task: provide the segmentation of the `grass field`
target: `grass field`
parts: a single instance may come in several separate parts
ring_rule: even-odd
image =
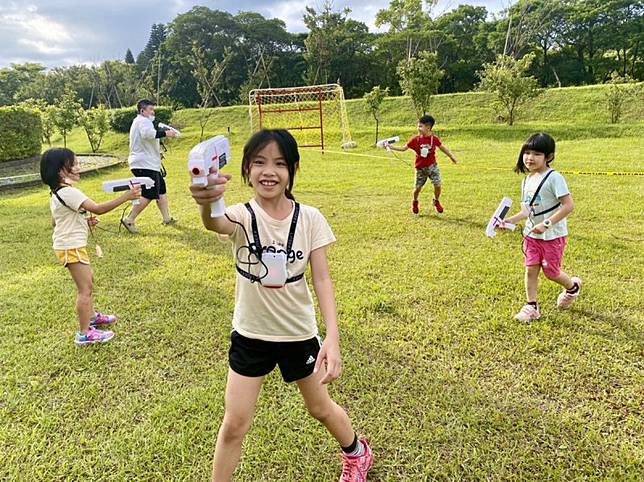
[[[562,312],[553,307],[559,288],[544,279],[539,291],[543,319],[529,324],[516,323],[511,316],[523,303],[523,270],[519,234],[504,231],[492,242],[483,233],[489,215],[504,194],[517,199],[521,178],[511,172],[524,136],[543,129],[558,139],[555,167],[562,170],[643,171],[643,118],[630,114],[629,122],[615,126],[575,119],[575,94],[571,88],[554,116],[544,124],[532,119],[511,128],[479,121],[441,122],[441,116],[456,119],[459,104],[437,113],[437,131],[461,161],[455,166],[439,153],[444,183],[444,215],[429,212],[430,193],[422,193],[420,217],[408,213],[413,169],[369,146],[371,127],[354,106],[354,132],[360,146],[354,153],[381,156],[367,157],[305,152],[294,190],[299,201],[321,208],[339,240],[329,253],[338,302],[345,372],[330,390],[374,448],[376,459],[369,481],[642,480],[644,473],[644,328],[643,307],[644,176],[565,175],[577,206],[569,220],[570,237],[563,269],[584,279],[583,293],[570,311]],[[154,206],[140,217],[140,236],[98,232],[106,257],[94,260],[96,306],[120,314],[116,338],[106,346],[77,349],[73,344],[75,291],[68,273],[56,265],[51,249],[47,190],[43,187],[0,193],[0,262],[0,480],[76,480],[208,480],[216,431],[221,420],[235,277],[229,248],[203,229],[187,189],[186,154],[198,135],[194,111],[181,111],[174,116],[185,135],[171,144],[166,162],[172,211],[181,220],[176,227],[163,227]],[[236,478],[240,481],[333,481],[341,472],[337,446],[323,428],[306,413],[297,390],[274,373],[267,378]],[[241,107],[217,111],[209,134],[232,128],[234,181],[226,203],[248,200],[252,192],[238,180],[239,156],[248,125]],[[397,111],[392,108],[383,135],[411,135],[414,120],[400,98]],[[109,198],[100,189],[101,180],[129,175],[124,166],[82,178],[79,187],[97,201]],[[104,149],[122,154],[128,149],[126,135],[110,135]],[[102,216],[102,226],[115,232],[121,210]],[[73,132],[70,147],[85,152],[87,144],[79,132]]]

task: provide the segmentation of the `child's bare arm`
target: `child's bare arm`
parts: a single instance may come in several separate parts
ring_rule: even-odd
[[[389,149],[394,150],[400,152],[404,152],[410,148],[406,145],[402,146],[397,146],[390,144],[388,146]]]
[[[339,345],[339,332],[337,322],[337,311],[334,290],[331,278],[329,272],[328,263],[326,255],[326,247],[321,247],[311,252],[310,259],[312,279],[320,310],[326,326],[326,336],[315,365],[315,372],[317,372],[325,359],[327,365],[326,369],[327,371],[320,383],[327,384],[340,376],[342,364]]]
[[[527,214],[523,211],[519,211],[519,212],[511,216],[507,217],[503,220],[505,223],[516,224],[517,222],[527,218]]]
[[[573,211],[574,207],[574,203],[570,194],[558,198],[561,204],[561,206],[548,218],[552,224],[555,224],[563,219],[567,216]],[[532,231],[540,234],[546,231],[546,227],[543,222],[533,227]]]
[[[440,147],[439,145],[439,149],[451,159],[453,163],[457,163],[457,159],[445,145],[441,145]]]
[[[104,214],[116,208],[129,200],[131,200],[139,198],[141,194],[141,186],[137,184],[132,186],[129,191],[125,192],[116,198],[110,200],[99,204],[91,199],[87,199],[80,205],[86,210],[94,214]]]

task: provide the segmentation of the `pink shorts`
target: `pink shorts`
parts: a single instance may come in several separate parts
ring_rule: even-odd
[[[545,275],[553,277],[558,276],[561,271],[561,265],[567,238],[565,236],[551,240],[546,240],[536,239],[526,235],[523,242],[523,248],[525,255],[525,266],[541,265]]]

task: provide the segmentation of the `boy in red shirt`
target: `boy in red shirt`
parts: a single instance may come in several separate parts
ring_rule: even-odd
[[[392,150],[403,152],[411,148],[416,154],[415,164],[416,176],[415,187],[413,191],[413,199],[411,209],[414,214],[418,214],[419,210],[418,197],[428,178],[431,179],[434,189],[434,195],[433,204],[439,214],[444,210],[439,201],[441,191],[441,182],[440,171],[436,162],[435,149],[438,148],[450,158],[454,164],[457,160],[448,148],[442,144],[440,139],[431,132],[435,122],[434,118],[429,115],[423,115],[418,122],[418,135],[410,138],[405,147],[399,147],[387,144],[385,147]]]

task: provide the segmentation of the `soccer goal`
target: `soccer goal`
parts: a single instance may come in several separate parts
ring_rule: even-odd
[[[252,132],[265,128],[284,128],[289,130],[297,140],[299,147],[327,149],[340,148],[349,148],[357,146],[351,137],[343,90],[339,84],[329,84],[325,85],[281,88],[254,89],[249,92],[249,114]]]

